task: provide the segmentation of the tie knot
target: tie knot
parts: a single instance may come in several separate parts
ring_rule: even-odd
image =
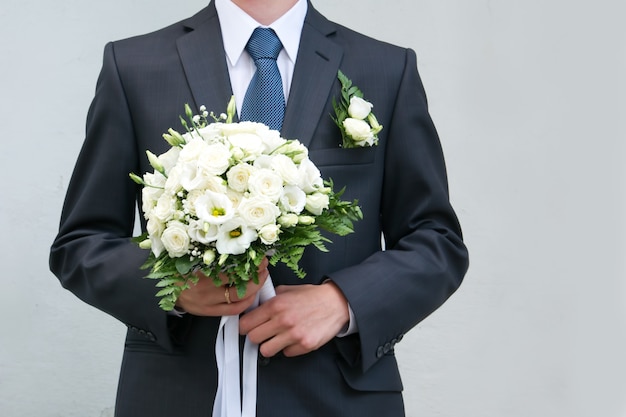
[[[269,28],[261,28],[259,27],[254,30],[246,46],[246,49],[255,62],[259,59],[263,58],[276,60],[282,48],[282,44],[273,29]]]

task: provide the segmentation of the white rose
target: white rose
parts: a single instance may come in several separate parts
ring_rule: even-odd
[[[196,202],[198,198],[205,192],[201,190],[193,190],[188,193],[186,197],[183,201],[183,207],[186,213],[192,216],[196,216]]]
[[[245,225],[258,229],[265,225],[275,222],[277,217],[280,215],[280,211],[277,206],[266,198],[259,196],[255,196],[251,198],[244,198],[240,203],[237,211],[239,216]]]
[[[215,192],[215,193],[224,194],[226,193],[228,187],[226,181],[220,176],[215,175],[213,176],[208,176],[204,178],[203,189]]]
[[[237,209],[240,203],[243,199],[244,198],[244,194],[233,190],[229,188],[226,192],[226,195],[230,200],[232,204],[233,208]]]
[[[312,214],[316,215],[320,215],[324,209],[327,209],[329,205],[329,197],[327,194],[319,193],[314,193],[306,196],[306,201],[305,208]]]
[[[323,187],[323,180],[320,172],[316,165],[311,161],[307,158],[300,162],[299,167],[298,165],[299,177],[298,186],[306,193],[311,193],[319,188]]]
[[[271,245],[278,241],[279,237],[280,229],[276,224],[268,224],[264,226],[259,230],[259,236],[262,242],[267,245]]]
[[[268,169],[259,169],[251,174],[248,183],[248,187],[252,195],[261,195],[266,197],[273,203],[277,202],[282,194],[283,184],[283,180],[280,175]]]
[[[365,119],[370,113],[372,109],[373,105],[369,102],[359,97],[354,96],[350,98],[350,103],[348,109],[348,114],[353,118],[361,120]]]
[[[160,237],[165,228],[165,224],[158,219],[153,217],[151,217],[147,222],[146,226],[146,230],[149,236],[151,236]]]
[[[164,223],[171,219],[174,215],[176,211],[176,205],[177,201],[175,197],[168,193],[163,193],[159,198],[155,207],[151,211],[150,215],[155,217],[160,221]]]
[[[248,181],[250,176],[255,169],[252,165],[245,163],[240,163],[230,168],[226,174],[229,187],[234,190],[238,192],[243,192],[247,189],[248,185]]]
[[[189,221],[188,234],[192,241],[198,242],[204,244],[208,244],[215,241],[219,230],[217,225],[204,222],[200,220]]]
[[[235,217],[221,225],[216,243],[216,249],[221,254],[229,254],[236,255],[244,253],[249,248],[251,243],[256,240],[258,236],[256,231],[253,228],[247,227],[239,218]]]
[[[231,219],[234,215],[234,211],[231,200],[225,195],[208,190],[196,199],[195,207],[197,216],[199,220],[213,224],[222,224]]]
[[[200,154],[198,158],[198,167],[204,172],[211,175],[221,175],[229,168],[231,155],[229,148],[225,145],[220,143],[213,143],[215,144],[208,145]]]
[[[289,185],[284,187],[282,197],[281,195],[280,201],[281,205],[284,209],[284,211],[299,214],[301,213],[305,206],[306,200],[306,195],[304,191],[298,187],[293,185]]]
[[[161,240],[165,249],[170,257],[177,258],[185,255],[188,253],[190,246],[190,239],[187,233],[187,226],[179,221],[171,221],[161,235]]]
[[[281,176],[283,180],[286,184],[293,185],[298,184],[299,176],[298,168],[291,158],[287,156],[282,154],[278,154],[273,157],[272,164],[272,169]]]
[[[290,140],[284,145],[277,149],[276,153],[286,155],[292,159],[294,163],[298,164],[304,159],[308,157],[308,148],[301,143],[300,141],[296,140]]]
[[[369,124],[365,121],[352,118],[347,118],[343,121],[343,125],[346,132],[359,146],[364,146],[367,144],[371,145],[373,143],[374,137],[371,131]]]

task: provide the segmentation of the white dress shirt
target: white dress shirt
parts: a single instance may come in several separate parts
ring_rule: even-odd
[[[302,29],[308,5],[306,0],[300,0],[281,17],[268,26],[261,25],[230,0],[214,0],[219,19],[232,89],[239,113],[249,84],[256,70],[256,66],[245,48],[248,41],[254,30],[258,27],[269,27],[273,29],[282,43],[283,47],[277,59],[277,64],[282,78],[285,103],[287,103],[299,46]]]
[[[283,47],[277,59],[277,65],[281,75],[285,100],[287,104],[292,79],[300,42],[301,33],[308,7],[307,0],[298,0],[296,4],[282,16],[268,26],[260,24],[230,0],[215,0],[215,5],[220,23],[224,48],[226,56],[231,86],[235,98],[238,114],[240,114],[243,101],[249,84],[256,70],[256,66],[252,58],[245,49],[247,43],[254,30],[258,27],[268,27],[273,29],[282,43]],[[357,332],[357,326],[352,309],[348,304],[350,317],[349,324],[337,335],[341,337]]]

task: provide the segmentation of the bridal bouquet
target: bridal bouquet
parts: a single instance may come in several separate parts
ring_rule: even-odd
[[[341,235],[353,232],[353,222],[363,217],[357,201],[348,202],[340,200],[343,190],[334,193],[332,181],[324,181],[317,167],[308,157],[308,149],[298,141],[285,139],[264,124],[252,122],[232,123],[236,108],[232,98],[226,113],[217,117],[201,106],[199,115],[194,115],[190,107],[185,105],[186,118],[180,117],[186,132],[182,134],[172,129],[162,136],[172,146],[168,151],[158,156],[146,151],[153,171],[140,176],[130,173],[131,178],[142,187],[142,210],[147,223],[147,232],[134,239],[143,249],[151,249],[143,269],[151,269],[147,277],[158,280],[160,307],[165,310],[172,310],[180,293],[199,280],[196,270],[213,279],[217,286],[226,284],[218,277],[223,272],[228,278],[227,284],[236,287],[240,298],[244,296],[248,280],[258,282],[257,269],[264,256],[268,256],[272,265],[282,262],[292,269],[299,278],[306,274],[298,265],[306,247],[311,245],[322,251],[326,251],[325,243],[330,241],[322,235],[322,230]]]

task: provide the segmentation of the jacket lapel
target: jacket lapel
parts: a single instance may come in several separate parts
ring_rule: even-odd
[[[226,107],[232,94],[231,87],[218,17],[212,1],[209,6],[185,22],[188,33],[178,39],[177,44],[179,55],[197,108],[201,105],[205,105],[208,111],[213,111],[218,114],[226,111]]]
[[[302,32],[300,44],[282,130],[283,137],[291,139],[299,139],[304,145],[308,146],[324,112],[332,88],[337,79],[337,74],[343,53],[343,49],[327,37],[335,32],[335,26],[315,10],[310,3]]]

